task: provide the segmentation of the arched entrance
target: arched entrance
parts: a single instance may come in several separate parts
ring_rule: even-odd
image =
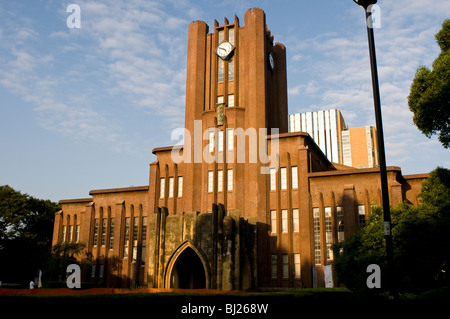
[[[166,282],[165,286],[168,288],[197,289],[207,288],[209,284],[207,273],[204,263],[195,248],[192,247],[190,243],[187,242],[174,253],[172,261],[169,263],[166,275]]]

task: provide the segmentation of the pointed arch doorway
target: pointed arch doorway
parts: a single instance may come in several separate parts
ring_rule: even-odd
[[[193,289],[203,289],[209,287],[207,265],[195,247],[188,242],[184,243],[186,244],[181,245],[173,255],[170,262],[169,262],[166,274],[165,286],[168,288]]]

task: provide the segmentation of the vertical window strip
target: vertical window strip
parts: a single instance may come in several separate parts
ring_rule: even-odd
[[[165,194],[165,178],[160,178],[160,198],[164,198]]]
[[[283,190],[287,189],[287,180],[286,171],[286,167],[282,167],[280,170],[281,180],[281,189]]]
[[[207,184],[208,192],[213,192],[213,171],[208,171],[207,179],[208,177]]]
[[[105,218],[103,218],[102,221],[102,227],[101,242],[101,246],[105,246],[106,242],[107,219]]]
[[[141,242],[141,266],[143,266],[145,265],[146,255],[146,244],[147,226],[147,217],[145,216],[143,217],[142,218],[142,223]]]
[[[235,78],[235,58],[233,57],[231,57],[228,62],[228,81],[233,81]],[[234,99],[233,101],[233,105],[227,105],[231,107],[234,106]]]
[[[283,254],[282,257],[282,278],[286,279],[289,278],[289,258],[288,254]]]
[[[320,217],[319,208],[313,208],[313,226],[314,246],[314,261],[316,265],[321,264],[321,250],[320,229]]]
[[[220,83],[224,81],[224,62],[219,56],[218,59],[218,72],[217,70],[218,78],[218,83]]]
[[[75,241],[76,242],[78,243],[79,242],[80,230],[80,225],[76,225],[76,228]]]
[[[95,219],[94,228],[94,229],[93,246],[97,246],[98,240],[98,233],[99,223],[99,219]]]
[[[270,217],[271,233],[275,234],[277,231],[277,221],[276,210],[271,210],[270,213]]]
[[[329,260],[333,259],[333,252],[331,248],[332,242],[332,228],[331,211],[331,207],[325,207],[325,230],[326,250],[326,254],[327,260]]]
[[[110,227],[109,244],[109,249],[111,250],[113,249],[114,241],[114,234],[115,220],[116,219],[112,218],[110,220]]]
[[[366,223],[365,216],[365,205],[358,205],[358,213],[359,223],[361,227],[365,227]]]
[[[278,264],[277,258],[277,254],[272,254],[271,257],[271,276],[274,280],[275,279],[278,277],[278,272],[277,268]]]
[[[338,242],[342,242],[344,239],[344,221],[343,208],[342,206],[338,206],[337,208],[336,206],[336,218],[337,232]]]
[[[230,107],[234,107],[235,105],[235,103],[234,94],[229,94],[228,97],[228,101],[227,106]]]
[[[209,140],[209,152],[212,153],[214,152],[214,147],[215,139],[214,132],[215,131],[211,130],[208,132]]]
[[[299,232],[299,212],[297,208],[296,208],[292,210],[293,220],[293,232]]]
[[[67,226],[65,225],[63,225],[62,230],[62,236],[61,241],[64,242],[66,241],[66,232]]]
[[[183,176],[179,176],[178,179],[178,197],[182,197],[183,189]]]
[[[234,149],[234,129],[230,128],[232,129],[227,129],[227,150],[229,151]]]
[[[270,190],[276,190],[276,172],[275,168],[270,168],[269,172],[270,174]]]
[[[126,258],[128,257],[129,242],[130,230],[130,218],[128,217],[126,218],[125,219],[125,223],[124,240],[124,250],[123,257]]]
[[[297,279],[301,277],[301,267],[300,258],[300,254],[296,253],[294,255],[294,278],[298,278]]]
[[[173,198],[174,194],[174,177],[169,177],[169,198]]]
[[[232,191],[233,189],[233,169],[228,169],[227,172],[227,189],[228,191]]]
[[[223,132],[222,130],[218,130],[218,151],[221,152],[223,151]]]
[[[298,187],[298,173],[297,166],[292,166],[291,169],[292,188],[293,189],[297,189]]]
[[[75,226],[71,225],[69,227],[69,236],[68,241],[71,242],[73,241],[73,227]]]
[[[223,190],[223,170],[218,170],[218,192],[222,192]]]
[[[282,211],[281,209],[282,219],[282,223],[281,225],[282,229],[282,233],[287,233],[288,231],[288,217],[287,210],[283,209]]]
[[[132,255],[132,259],[135,260],[137,259],[138,239],[139,222],[139,218],[138,217],[134,217],[133,220],[133,239],[132,243],[133,247],[132,251],[133,251]]]

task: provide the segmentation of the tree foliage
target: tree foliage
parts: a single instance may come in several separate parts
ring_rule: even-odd
[[[414,113],[413,121],[420,131],[430,138],[433,134],[437,134],[439,140],[445,148],[450,148],[450,20],[446,19],[443,24],[441,31],[435,35],[436,39],[441,51],[440,55],[436,58],[432,66],[432,71],[425,66],[420,66],[417,71],[411,86],[408,98],[409,109]]]
[[[15,190],[9,186],[0,186],[0,279],[4,282],[28,282],[32,280],[38,268],[43,269],[45,266],[51,253],[51,246],[54,218],[55,213],[60,209],[59,205],[48,200],[41,200]]]
[[[450,284],[450,238],[449,234],[450,226],[450,170],[442,168],[436,168],[423,183],[420,195],[421,200],[418,207],[405,203],[391,209],[391,224],[394,248],[395,272],[396,285],[402,291],[422,291]],[[368,292],[366,281],[368,274],[366,270],[369,264],[378,264],[382,270],[382,274],[386,273],[385,241],[383,227],[383,211],[381,207],[376,207],[369,217],[365,227],[358,230],[354,236],[333,247],[337,257],[334,264],[339,282],[354,290]],[[382,275],[382,289],[387,286],[384,281],[387,277]]]

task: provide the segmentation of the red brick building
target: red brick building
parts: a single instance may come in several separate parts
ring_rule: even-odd
[[[205,22],[196,21],[189,24],[187,67],[185,131],[184,145],[154,148],[157,161],[150,164],[149,186],[91,191],[86,199],[60,200],[62,209],[55,217],[53,242],[70,241],[85,242],[92,257],[93,268],[85,274],[86,278],[104,286],[126,287],[143,286],[165,288],[175,287],[186,288],[245,289],[259,287],[309,287],[325,285],[324,267],[333,263],[331,244],[351,236],[355,226],[364,224],[372,204],[381,204],[379,168],[357,169],[330,162],[308,134],[302,132],[288,133],[286,50],[283,44],[276,43],[266,25],[264,11],[255,8],[246,11],[243,26],[236,16],[231,23],[225,18],[223,26],[216,22],[211,30]],[[416,203],[421,184],[426,175],[403,176],[399,167],[387,167],[391,206],[406,201]]]

